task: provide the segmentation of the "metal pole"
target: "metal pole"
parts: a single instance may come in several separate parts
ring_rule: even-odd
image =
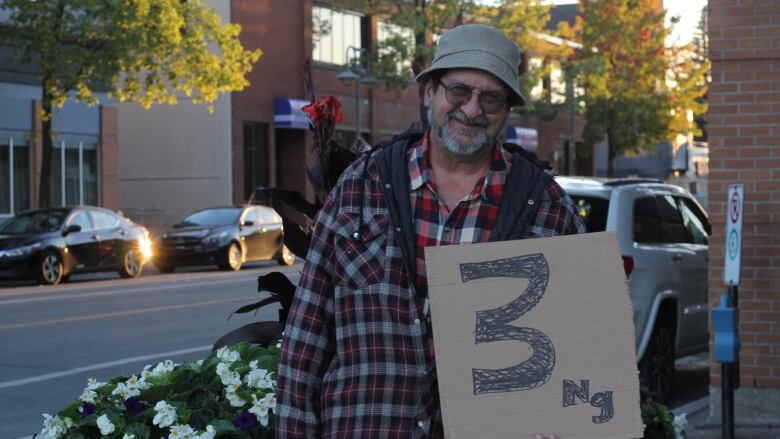
[[[733,381],[732,383],[733,375],[732,369],[733,365],[730,363],[723,363],[721,369],[722,391],[722,408],[721,412],[722,418],[722,435],[723,439],[734,439],[735,430],[734,421]]]
[[[358,77],[356,80],[356,137],[355,141],[357,142],[361,137],[361,125],[360,102],[360,85],[361,81],[360,74],[361,74],[358,70]]]

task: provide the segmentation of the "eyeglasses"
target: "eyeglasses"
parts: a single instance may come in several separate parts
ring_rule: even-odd
[[[437,78],[433,79],[445,89],[445,98],[450,104],[456,107],[461,107],[470,101],[472,94],[477,93],[479,96],[479,105],[485,113],[492,114],[499,113],[507,107],[508,103],[508,97],[503,93],[492,91],[486,91],[478,90],[461,83],[456,83],[447,85]]]

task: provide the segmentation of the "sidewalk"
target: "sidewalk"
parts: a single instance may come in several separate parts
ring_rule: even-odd
[[[674,410],[674,413],[679,415],[685,413],[688,421],[688,425],[685,429],[686,435],[686,439],[722,439],[722,427],[720,423],[714,424],[709,422],[709,396],[685,405]],[[752,425],[736,423],[735,432],[735,439],[780,439],[780,424]]]

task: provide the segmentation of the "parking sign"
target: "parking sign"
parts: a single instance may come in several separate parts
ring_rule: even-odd
[[[729,185],[728,194],[728,204],[725,257],[724,280],[727,285],[738,286],[740,282],[741,250],[742,238],[742,230],[744,207],[744,187],[740,184]]]

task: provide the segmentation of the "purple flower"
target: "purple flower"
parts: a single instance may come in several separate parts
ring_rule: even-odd
[[[144,409],[143,405],[137,398],[131,397],[124,401],[124,405],[129,414],[134,415],[141,413]]]
[[[79,409],[80,414],[85,417],[95,413],[96,411],[95,405],[92,405],[94,404],[88,402],[84,402]]]
[[[235,424],[242,429],[246,430],[251,428],[255,426],[257,422],[254,416],[248,412],[244,412],[237,416],[235,420]]]

